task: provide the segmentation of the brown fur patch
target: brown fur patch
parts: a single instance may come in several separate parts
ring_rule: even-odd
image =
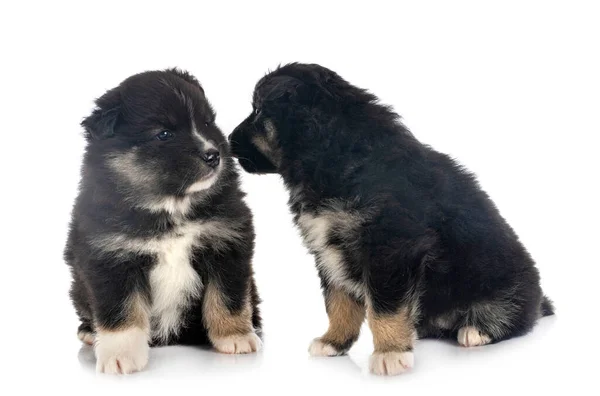
[[[276,167],[280,165],[282,155],[281,150],[278,146],[276,138],[276,131],[271,121],[270,120],[266,120],[264,125],[266,133],[266,136],[255,136],[252,140],[252,142],[262,154],[266,156]]]
[[[326,296],[326,307],[329,318],[329,327],[327,331],[320,339],[324,342],[336,345],[343,345],[350,341],[357,339],[360,332],[360,328],[365,318],[365,307],[347,294],[347,293],[338,289],[331,289]]]
[[[223,295],[214,283],[209,283],[206,287],[203,303],[203,315],[204,323],[208,331],[209,338],[212,339],[226,337],[233,335],[240,335],[249,333],[253,330],[252,323],[252,318],[251,299],[248,291],[243,308],[238,312],[234,314],[226,306]]]
[[[134,293],[130,298],[128,302],[128,318],[127,323],[131,326],[135,326],[139,327],[143,329],[150,329],[150,308],[148,303],[146,299],[139,293]]]
[[[140,293],[133,293],[124,305],[124,312],[125,320],[114,328],[107,328],[100,326],[96,326],[98,331],[109,332],[119,331],[133,327],[137,327],[149,334],[150,332],[150,307],[146,298]]]
[[[376,314],[370,306],[367,311],[369,325],[373,334],[375,352],[407,351],[412,350],[412,346],[415,332],[413,323],[410,318],[410,314],[408,308],[401,308],[396,314]]]

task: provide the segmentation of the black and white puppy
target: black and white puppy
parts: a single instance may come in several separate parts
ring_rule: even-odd
[[[80,319],[79,338],[86,343],[94,344],[98,371],[108,373],[128,373],[140,370],[147,364],[150,345],[184,344],[211,344],[222,353],[249,353],[257,350],[261,343],[257,334],[261,328],[256,291],[251,264],[254,245],[254,234],[251,212],[244,202],[233,160],[225,137],[215,124],[215,115],[198,81],[185,71],[173,70],[146,72],[130,77],[95,101],[97,108],[82,122],[87,142],[83,163],[80,190],[74,206],[65,255],[73,277],[71,296]]]
[[[246,171],[253,173],[279,173],[290,193],[289,204],[307,247],[314,254],[323,289],[330,326],[323,336],[314,340],[310,347],[311,355],[331,356],[345,353],[357,339],[362,322],[367,318],[373,334],[375,348],[369,367],[374,374],[395,375],[413,366],[413,342],[416,337],[455,337],[462,346],[478,346],[528,333],[541,316],[552,314],[551,302],[542,295],[539,275],[533,260],[488,196],[479,186],[474,176],[449,157],[419,142],[399,120],[399,116],[388,107],[380,104],[375,96],[350,84],[335,73],[319,65],[291,64],[279,68],[258,81],[253,96],[253,113],[237,127],[229,137],[234,155]]]

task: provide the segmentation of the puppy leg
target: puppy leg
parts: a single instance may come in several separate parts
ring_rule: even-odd
[[[360,332],[360,328],[365,318],[365,309],[364,304],[358,301],[346,292],[336,287],[327,286],[324,293],[325,299],[326,309],[329,319],[329,327],[326,333],[322,337],[314,339],[309,348],[310,355],[315,356],[338,356],[346,353],[358,338]]]
[[[149,310],[146,298],[138,293],[134,293],[129,296],[124,305],[123,318],[119,320],[117,325],[108,326],[106,319],[97,328],[95,343],[95,351],[97,359],[97,371],[112,374],[127,374],[142,370],[148,362],[150,325],[149,324]]]
[[[261,339],[256,335],[253,325],[253,312],[250,291],[250,287],[246,287],[247,290],[242,300],[236,303],[232,300],[232,295],[227,295],[227,290],[216,281],[212,280],[206,287],[203,303],[203,314],[204,324],[208,332],[208,336],[212,344],[218,352],[229,354],[239,354],[255,352],[261,348]]]
[[[373,334],[374,345],[375,349],[370,361],[370,371],[375,374],[380,375],[396,375],[401,373],[412,367],[414,363],[413,348],[413,342],[415,338],[415,334],[414,324],[409,314],[409,311],[405,306],[392,313],[380,312],[373,308],[372,303],[367,306],[367,315],[370,328]]]
[[[480,346],[485,345],[491,342],[491,338],[487,334],[483,333],[475,327],[471,326],[465,326],[458,330],[457,340],[461,346],[469,347]]]
[[[380,256],[379,261],[372,262],[369,268],[368,281],[368,291],[366,299],[367,311],[367,319],[373,335],[374,345],[374,351],[370,363],[370,371],[375,374],[382,375],[397,375],[412,367],[414,362],[413,351],[413,344],[417,334],[415,326],[415,321],[418,315],[419,287],[418,279],[415,275],[419,260],[402,261],[398,263]],[[404,253],[402,257],[408,257]]]
[[[392,206],[384,210],[381,215],[373,220],[373,226],[369,230],[369,252],[368,261],[365,265],[367,289],[366,297],[367,317],[374,341],[374,352],[371,358],[370,367],[371,372],[380,375],[397,375],[412,367],[414,362],[413,345],[417,335],[415,324],[419,318],[419,307],[423,285],[421,276],[425,258],[436,251],[437,236],[411,217],[398,216],[399,210]]]
[[[82,324],[79,326],[77,334],[78,338],[84,343],[91,346],[94,344],[95,338],[94,330],[92,328],[91,324],[86,321],[82,321]]]
[[[498,286],[493,298],[473,302],[458,323],[457,341],[461,346],[468,347],[482,346],[493,342],[497,342],[525,334],[531,330],[538,319],[542,316],[544,299],[539,283],[539,276],[535,268],[528,271],[520,271],[519,276],[508,280],[505,285]]]
[[[145,367],[148,361],[150,328],[147,278],[141,269],[147,262],[140,259],[140,262],[107,263],[103,262],[90,263],[93,269],[87,277],[91,292],[94,297],[92,306],[95,332],[94,347],[97,360],[96,367],[98,372],[113,374],[126,374],[141,370]]]
[[[75,308],[81,323],[77,331],[78,338],[84,343],[90,346],[94,344],[95,336],[95,332],[93,326],[93,313],[90,304],[90,299],[88,291],[84,283],[78,270],[72,268],[73,281],[71,285],[70,296]]]

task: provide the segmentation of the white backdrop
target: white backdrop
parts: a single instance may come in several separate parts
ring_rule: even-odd
[[[600,35],[598,2],[458,2],[376,2],[359,2],[216,2],[24,2],[0,5],[2,144],[2,240],[0,394],[15,386],[22,391],[155,394],[183,390],[196,394],[263,391],[350,392],[388,390],[393,392],[496,393],[551,389],[576,391],[590,385],[597,368],[597,297],[599,216],[597,136],[600,131]],[[307,352],[309,341],[326,330],[327,320],[312,259],[302,246],[286,205],[287,196],[277,176],[242,176],[258,234],[254,261],[265,325],[265,350],[258,355],[233,357],[184,347],[155,348],[147,371],[120,379],[95,375],[91,349],[82,348],[76,337],[77,320],[67,295],[70,277],[61,257],[71,205],[76,193],[83,142],[79,121],[91,111],[92,100],[133,73],[178,65],[198,76],[218,114],[216,121],[226,135],[249,113],[253,85],[270,68],[289,61],[316,62],[333,69],[354,84],[368,88],[394,107],[420,140],[454,156],[474,172],[538,262],[546,293],[555,300],[558,315],[544,319],[529,336],[469,351],[447,342],[419,341],[416,346],[416,366],[411,373],[392,379],[376,378],[366,373],[372,338],[366,327],[349,357],[310,359]]]

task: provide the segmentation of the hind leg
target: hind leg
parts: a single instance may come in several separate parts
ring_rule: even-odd
[[[490,343],[492,340],[489,336],[481,331],[475,327],[471,326],[466,326],[459,329],[457,337],[458,342],[461,346],[468,347],[472,347],[485,345]]]
[[[464,347],[474,347],[481,346],[507,338],[510,338],[514,321],[520,308],[509,300],[500,299],[496,301],[474,303],[460,314],[454,328],[455,333],[458,344]]]
[[[93,316],[89,302],[89,297],[83,282],[81,282],[78,273],[73,269],[73,280],[70,291],[70,296],[75,308],[81,322],[80,326],[78,327],[77,334],[78,338],[84,343],[90,346],[94,344],[95,338],[95,332],[93,328],[92,321]]]
[[[93,346],[93,345],[95,341],[95,333],[90,323],[84,320],[83,320],[81,325],[79,326],[77,334],[78,338],[84,343],[88,345]]]
[[[457,340],[460,345],[467,347],[479,346],[508,339],[525,334],[531,330],[541,314],[541,296],[532,295],[530,290],[524,290],[525,294],[516,287],[498,294],[496,299],[486,302],[477,302],[471,305],[466,314],[459,323],[457,336]]]
[[[484,345],[489,343],[493,340],[486,332],[481,330],[483,326],[479,323],[475,326],[470,319],[468,313],[466,316],[463,311],[455,310],[457,311],[451,311],[441,315],[437,315],[431,318],[425,317],[417,327],[418,339],[430,338],[443,339],[455,338],[461,346],[468,347],[472,347]]]

